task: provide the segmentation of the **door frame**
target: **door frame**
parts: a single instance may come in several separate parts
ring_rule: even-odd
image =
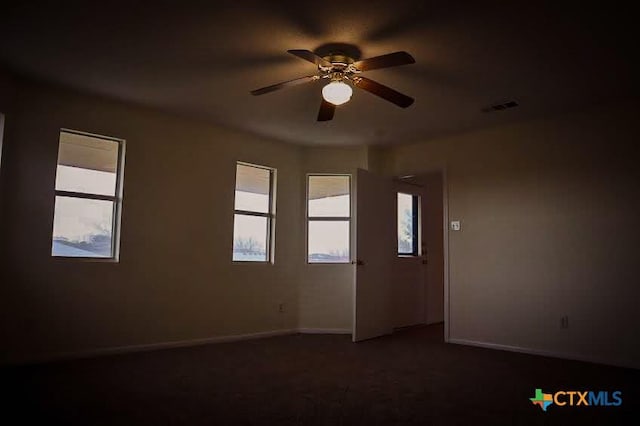
[[[449,205],[448,182],[448,176],[446,164],[439,164],[424,169],[395,173],[396,176],[406,176],[413,175],[417,176],[429,173],[440,173],[442,177],[442,201],[443,212],[442,216],[443,224],[443,254],[444,264],[443,289],[444,299],[443,303],[444,319],[444,341],[449,343],[450,337],[450,285],[449,287],[450,275],[449,246]]]
[[[446,167],[442,167],[441,171],[443,185],[442,189],[443,215],[443,244],[444,266],[444,275],[443,279],[444,293],[444,317],[445,321],[444,326],[444,341],[449,343],[450,335],[450,294],[449,279],[450,275],[449,252],[449,212],[448,189],[448,177]]]
[[[418,241],[418,255],[396,255],[394,267],[406,268],[406,262],[411,268],[411,262],[418,262],[421,264],[415,266],[419,268],[421,293],[420,301],[422,314],[419,322],[408,324],[397,324],[394,320],[394,330],[400,329],[413,326],[426,325],[427,314],[426,291],[426,274],[423,263],[426,258],[426,254],[423,248],[425,241],[423,233],[424,225],[422,216],[424,212],[423,204],[425,200],[424,193],[424,186],[421,184],[410,182],[395,177],[393,178],[394,186],[394,195],[400,194],[400,193],[418,197],[417,231]],[[396,208],[396,224],[399,221]],[[395,293],[391,300],[395,302]],[[397,197],[396,199],[396,206],[397,208]],[[394,303],[394,312],[396,307]]]

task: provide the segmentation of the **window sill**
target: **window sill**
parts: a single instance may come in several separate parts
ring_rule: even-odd
[[[50,256],[56,262],[71,262],[94,263],[115,263],[115,264],[119,263],[119,258],[102,258],[84,257],[62,256]]]

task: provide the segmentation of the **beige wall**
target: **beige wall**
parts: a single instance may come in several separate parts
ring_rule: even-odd
[[[15,80],[13,76],[9,73],[0,68],[0,111],[6,112],[9,107],[13,103],[15,95]]]
[[[137,345],[296,328],[298,321],[298,275],[304,256],[301,148],[229,131],[220,128],[93,97],[36,86],[25,86],[10,117],[11,137],[4,142],[3,183],[7,190],[3,200],[2,245],[6,255],[2,257],[2,284],[0,288],[0,337],[3,347],[0,361],[18,361],[120,346]],[[126,139],[126,149],[120,263],[83,262],[50,258],[55,175],[59,130],[63,127]],[[231,263],[235,161],[240,160],[275,167],[278,173],[276,265]],[[278,313],[278,304],[285,303],[285,313]]]
[[[4,195],[6,191],[5,179],[3,178],[6,168],[3,164],[6,162],[4,153],[5,149],[5,145],[6,134],[8,133],[7,116],[12,109],[15,98],[15,81],[12,75],[0,68],[0,158],[0,224],[4,223],[3,213]],[[0,227],[0,259],[4,258],[3,245],[1,243],[4,238],[2,227]],[[4,283],[6,271],[0,267],[0,283]]]
[[[306,265],[305,180],[306,173],[348,173],[354,176],[357,167],[368,168],[369,150],[365,147],[341,148],[303,148],[246,135],[202,123],[102,99],[38,85],[25,84],[20,87],[20,100],[12,109],[10,122],[12,130],[2,184],[7,189],[2,213],[6,219],[2,224],[3,282],[0,299],[3,315],[0,336],[6,347],[0,362],[40,359],[95,350],[279,330],[301,329],[351,332],[353,305],[353,265]],[[60,127],[124,138],[126,142],[120,264],[85,262],[50,258],[50,250],[54,200],[54,180]],[[278,171],[275,265],[239,264],[231,263],[233,187],[237,160],[275,167]],[[285,303],[285,314],[278,312],[278,304]]]
[[[45,358],[61,353],[287,329],[352,330],[354,265],[306,265],[305,260],[305,173],[352,173],[359,167],[395,175],[416,174],[446,166],[449,218],[462,220],[462,232],[449,233],[450,337],[455,340],[504,345],[636,366],[640,357],[635,328],[640,320],[635,304],[640,295],[637,284],[639,199],[634,195],[640,182],[634,145],[638,143],[637,105],[625,105],[480,131],[391,149],[347,148],[301,148],[115,102],[34,85],[25,85],[15,103],[9,102],[16,84],[0,84],[0,105],[7,113],[7,133],[2,161],[0,331],[3,347],[0,362]],[[67,261],[50,257],[58,131],[64,127],[127,139],[120,264]],[[278,168],[276,265],[235,265],[231,263],[234,169],[237,159]],[[560,316],[569,315],[569,329],[560,329]],[[285,303],[285,313],[278,313],[278,304]]]
[[[5,130],[4,123],[4,117],[10,110],[13,104],[15,97],[15,82],[13,76],[4,71],[0,67],[0,177],[2,172],[1,165],[2,165],[3,139]],[[0,185],[0,205],[1,203],[1,187]],[[1,179],[0,184],[1,186]]]
[[[391,159],[392,172],[397,175],[427,171],[442,164],[446,164],[449,219],[462,221],[462,231],[449,233],[450,311],[450,339],[511,346],[625,365],[640,366],[640,347],[637,336],[640,313],[636,306],[640,295],[637,270],[640,263],[639,230],[635,223],[640,215],[638,149],[640,130],[636,122],[640,111],[635,103],[595,109],[582,113],[494,128],[396,148]],[[569,329],[560,329],[560,317],[569,315]]]

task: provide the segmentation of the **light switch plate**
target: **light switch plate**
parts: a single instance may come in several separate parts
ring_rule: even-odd
[[[452,231],[460,231],[461,227],[460,221],[451,221],[451,222],[450,226]]]

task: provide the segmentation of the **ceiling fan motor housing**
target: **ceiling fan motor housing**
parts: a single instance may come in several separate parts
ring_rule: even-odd
[[[327,78],[333,81],[353,80],[352,75],[360,72],[354,65],[354,59],[341,53],[333,53],[322,58],[331,64],[329,67],[323,64],[318,64],[319,71],[323,74],[322,78]]]
[[[354,60],[350,57],[346,55],[337,53],[339,54],[333,54],[323,57],[323,59],[331,63],[333,68],[347,68],[347,66],[354,63]],[[319,67],[325,68],[320,65]],[[330,67],[325,67],[328,68]]]

